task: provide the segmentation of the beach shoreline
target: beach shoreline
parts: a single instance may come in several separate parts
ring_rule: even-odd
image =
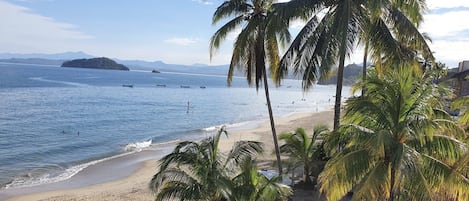
[[[40,186],[21,189],[1,190],[0,195],[5,197],[8,201],[32,201],[36,200],[47,201],[72,200],[110,200],[115,201],[122,200],[153,200],[153,195],[148,186],[152,176],[157,172],[157,160],[165,154],[173,149],[163,151],[147,150],[136,153],[138,156],[131,154],[124,157],[132,157],[136,160],[126,160],[129,164],[120,164],[115,161],[107,161],[96,166],[87,168],[67,181],[49,185],[49,189]],[[270,125],[267,119],[254,128],[244,129],[228,129],[229,136],[222,139],[220,143],[221,151],[225,152],[229,151],[235,142],[241,140],[251,140],[263,142],[265,149],[265,156],[262,161],[268,164],[276,158],[271,154],[273,151],[273,144]],[[329,127],[332,127],[333,112],[328,110],[320,112],[303,112],[275,118],[277,133],[292,131],[299,127],[303,127],[309,133],[311,133],[315,125],[324,124]],[[91,178],[94,180],[102,174],[113,174],[112,171],[116,171],[116,176],[100,182],[76,184],[69,184],[73,181],[84,181]],[[88,168],[95,168],[102,171],[93,170]],[[275,171],[275,166],[270,168]]]

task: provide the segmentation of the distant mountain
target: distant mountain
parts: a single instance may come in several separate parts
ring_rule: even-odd
[[[155,70],[161,72],[167,72],[190,73],[196,74],[227,75],[229,65],[216,65],[212,66],[210,65],[197,63],[192,65],[168,64],[161,61],[153,61],[131,60],[124,60],[113,58],[113,60],[128,67],[130,70],[138,70],[151,71]],[[82,52],[64,52],[66,53],[48,54],[22,54],[4,53],[0,53],[0,62],[13,63],[35,64],[44,65],[51,65],[60,66],[63,62],[75,59],[87,59],[96,57]],[[235,72],[235,76],[244,76],[244,72]]]
[[[192,66],[209,66],[209,65],[201,63],[196,63],[192,64]]]
[[[69,61],[64,62],[61,66],[62,67],[86,68],[96,69],[117,70],[129,70],[129,68],[110,59],[103,57],[99,58],[83,59],[77,59]]]
[[[91,58],[96,57],[91,55],[90,55],[80,51],[78,52],[68,52],[52,54],[43,54],[39,53],[27,54],[7,53],[0,53],[0,59],[10,59],[14,58],[19,59],[25,59],[36,58],[54,60],[67,60],[78,59]]]
[[[0,59],[0,62],[10,63],[27,64],[31,64],[48,65],[59,66],[66,60],[54,60],[50,59],[34,58],[12,58],[8,59]]]
[[[123,60],[115,59],[120,63],[124,64],[133,70],[145,70],[149,71],[156,70],[163,72],[173,72],[188,73],[199,74],[222,75],[227,75],[229,65],[214,65],[214,66],[198,64],[194,65],[170,64],[165,63],[161,61],[156,61],[150,62],[138,60]],[[239,75],[239,73],[236,74]]]
[[[204,74],[226,76],[230,65],[215,65],[213,66],[205,64],[196,63],[192,65],[170,64],[165,63],[161,61],[124,60],[118,59],[112,59],[132,70],[142,70],[152,72],[152,71],[159,72],[172,72],[181,73]],[[48,54],[24,54],[0,53],[0,62],[34,64],[59,66],[64,62],[69,60],[93,58],[94,56],[81,52],[64,52],[66,53]],[[351,64],[344,67],[344,85],[350,85],[355,84],[361,72],[362,68],[361,65]],[[326,79],[322,79],[317,83],[322,85],[331,84],[336,84],[337,80],[336,72],[331,72],[331,76]],[[241,70],[234,73],[235,76],[245,76],[243,71]],[[297,77],[290,74],[286,78],[297,79]]]
[[[343,85],[349,86],[355,84],[359,77],[362,71],[362,66],[360,66],[356,64],[350,64],[346,66],[345,65],[344,70]],[[337,72],[335,71],[331,73],[331,75],[326,79],[321,79],[318,83],[318,84],[323,85],[336,84],[337,82]]]

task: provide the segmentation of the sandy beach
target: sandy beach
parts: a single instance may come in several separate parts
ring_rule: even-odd
[[[17,196],[9,198],[8,201],[83,201],[87,200],[92,201],[128,201],[153,200],[154,198],[152,193],[148,187],[149,182],[157,169],[157,160],[150,157],[146,158],[144,156],[142,160],[134,161],[136,165],[132,166],[135,170],[131,168],[126,170],[131,172],[130,176],[123,178],[116,178],[115,180],[93,185],[84,185],[83,187],[34,193],[26,195]],[[238,130],[232,131],[228,130],[229,137],[223,139],[221,146],[222,151],[226,151],[230,150],[234,142],[241,140],[253,140],[263,142],[265,149],[265,161],[261,161],[265,165],[274,160],[274,156],[270,154],[273,149],[271,131],[269,122],[265,121],[256,128],[248,130]],[[332,127],[333,111],[326,111],[317,113],[300,113],[281,118],[276,118],[275,121],[278,134],[285,132],[294,130],[299,127],[303,127],[309,133],[311,133],[315,125],[322,124]],[[274,170],[275,166],[270,168]]]

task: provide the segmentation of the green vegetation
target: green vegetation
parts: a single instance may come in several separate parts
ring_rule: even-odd
[[[279,139],[284,142],[280,148],[281,152],[289,157],[285,160],[296,167],[303,166],[303,181],[312,189],[314,183],[310,177],[318,168],[322,171],[318,178],[319,189],[330,200],[340,200],[345,196],[350,195],[352,200],[467,200],[469,196],[469,138],[465,131],[443,110],[444,106],[441,101],[450,94],[448,90],[432,82],[437,74],[429,70],[424,73],[418,69],[399,66],[380,73],[373,68],[368,71],[369,78],[360,85],[367,85],[367,95],[346,100],[343,124],[336,130],[330,133],[325,126],[317,126],[309,137],[303,129],[281,134]],[[168,155],[161,159],[161,167],[150,184],[156,195],[156,200],[174,199],[181,200],[285,200],[290,193],[287,187],[279,184],[280,176],[269,179],[258,172],[255,158],[262,150],[259,142],[243,141],[238,142],[229,153],[221,153],[218,149],[220,136],[227,132],[223,129],[214,137],[206,139],[199,143],[191,142],[182,142]],[[454,106],[464,111],[460,122],[462,126],[467,127],[465,116],[468,106],[467,97],[455,102]],[[317,164],[324,159],[329,159],[323,170]],[[316,142],[319,136],[324,140],[320,145]],[[328,153],[325,158],[322,148]]]
[[[293,0],[281,3],[271,0],[229,0],[221,4],[214,13],[213,23],[230,18],[213,36],[210,43],[211,57],[230,32],[241,30],[234,43],[228,78],[229,85],[235,69],[244,69],[249,85],[255,84],[257,90],[264,85],[279,171],[283,173],[279,151],[288,156],[284,163],[294,167],[303,167],[303,181],[313,187],[312,172],[322,171],[317,179],[320,190],[328,200],[340,200],[348,195],[354,200],[469,200],[469,138],[467,134],[469,118],[469,97],[464,97],[453,102],[453,109],[459,109],[462,113],[457,122],[443,109],[448,106],[443,101],[452,98],[451,91],[433,82],[441,77],[441,72],[427,43],[429,38],[418,31],[425,8],[425,1],[413,1],[385,0],[381,1],[327,0]],[[159,171],[152,180],[151,187],[157,194],[157,200],[168,198],[196,200],[283,200],[289,191],[277,184],[278,178],[268,179],[258,173],[254,158],[261,150],[257,142],[239,142],[226,156],[218,152],[218,142],[221,134],[226,131],[221,130],[215,138],[206,139],[200,143],[188,142],[180,143],[172,153],[161,160],[162,164]],[[279,85],[292,69],[294,75],[301,77],[304,91],[319,81],[323,83],[331,73],[332,65],[338,65],[337,76],[333,82],[337,85],[334,113],[334,130],[329,133],[325,127],[317,127],[311,137],[302,129],[279,135],[284,144],[278,147],[268,88],[266,62],[270,68],[270,76]],[[347,68],[359,73],[360,66],[345,68],[345,58],[359,45],[365,46],[364,65],[369,57],[375,66],[370,69],[362,68],[362,81],[355,86],[364,90],[362,96],[349,98],[346,102],[341,124],[341,93]],[[291,38],[288,28],[291,22],[298,19],[307,20],[306,24],[280,60],[279,46],[289,43]],[[323,171],[317,164],[324,159],[328,159]],[[320,145],[316,143],[318,136],[324,138]]]
[[[320,155],[321,150],[316,141],[319,136],[325,135],[325,133],[329,132],[327,127],[323,125],[315,127],[312,137],[308,136],[303,128],[299,128],[294,132],[282,133],[279,137],[280,140],[284,141],[284,143],[280,148],[281,153],[287,155],[288,157],[289,164],[291,164],[295,167],[303,166],[303,180],[306,185],[310,185],[313,183],[311,177],[312,167],[315,165],[314,162],[318,163],[319,160],[321,160]]]
[[[350,64],[344,67],[343,80],[343,85],[350,86],[356,84],[359,79],[360,73],[362,69],[363,68],[355,64]],[[329,85],[336,84],[337,82],[337,72],[333,71],[329,73],[329,76],[322,78],[318,81],[318,84],[325,85]]]
[[[161,164],[159,170],[154,176],[150,184],[150,188],[156,193],[156,200],[205,200],[220,201],[224,200],[269,201],[283,200],[292,193],[290,188],[277,182],[282,178],[276,177],[270,179],[259,173],[254,158],[258,154],[262,152],[262,148],[260,142],[248,141],[238,141],[228,154],[222,153],[218,150],[220,138],[223,134],[227,134],[223,127],[215,136],[203,140],[199,143],[188,141],[179,143],[176,147],[173,152],[169,154],[160,160]]]
[[[338,1],[320,0],[316,1],[300,0],[294,0],[286,3],[287,11],[280,10],[279,13],[294,13],[284,17],[288,20],[299,18],[305,18],[309,20],[294,40],[283,57],[277,70],[275,78],[279,82],[288,72],[288,68],[293,68],[294,74],[301,75],[303,82],[303,87],[306,91],[321,78],[327,76],[332,66],[338,63],[336,97],[334,111],[334,131],[340,124],[341,97],[345,59],[358,44],[366,43],[369,47],[367,51],[371,51],[373,58],[380,64],[387,64],[387,61],[407,61],[407,57],[414,61],[415,54],[412,48],[425,46],[425,40],[416,28],[421,20],[423,9],[425,5],[425,1],[413,1],[405,3],[393,0],[379,1],[360,1],[348,0]],[[426,45],[422,53],[425,58],[430,57],[431,52]]]
[[[458,120],[461,125],[466,129],[466,132],[469,128],[469,96],[464,96],[466,97],[461,97],[455,100],[452,104],[452,109],[457,109],[461,110],[462,114],[460,116]]]
[[[61,67],[66,67],[85,68],[100,69],[119,70],[124,70],[128,71],[130,69],[125,66],[121,64],[119,64],[112,60],[104,57],[100,57],[102,58],[82,59],[78,59],[64,62]]]
[[[379,74],[374,71],[366,82],[367,96],[350,98],[346,103],[346,111],[344,117],[344,124],[328,140],[328,147],[331,152],[336,152],[326,166],[319,178],[322,193],[326,193],[327,200],[339,200],[349,192],[353,192],[353,200],[435,200],[440,192],[447,197],[451,197],[457,200],[465,200],[469,191],[468,173],[467,169],[462,171],[453,168],[467,153],[467,145],[458,139],[465,139],[465,132],[459,128],[449,115],[443,110],[443,106],[440,101],[446,95],[442,89],[432,83],[433,77],[420,73],[409,68],[400,67],[388,71],[383,74]]]

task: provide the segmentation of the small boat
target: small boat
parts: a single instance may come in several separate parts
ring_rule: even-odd
[[[166,85],[164,84],[158,84],[155,86],[160,87],[166,87]]]
[[[205,89],[207,87],[203,86],[200,86],[201,89]]]
[[[123,84],[122,87],[126,87],[133,88],[133,85],[131,84]]]
[[[190,86],[186,85],[181,85],[180,88],[190,88]]]
[[[152,73],[160,73],[160,72],[154,69],[153,68]]]

